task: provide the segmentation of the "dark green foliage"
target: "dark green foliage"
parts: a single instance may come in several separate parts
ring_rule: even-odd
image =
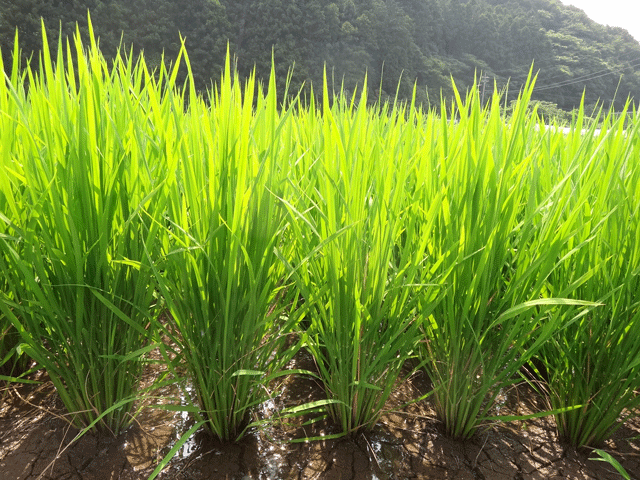
[[[290,87],[292,93],[311,84],[320,85],[325,65],[336,90],[343,84],[347,93],[361,87],[366,75],[372,101],[392,97],[411,98],[414,82],[417,86],[417,102],[439,106],[440,93],[451,95],[451,76],[462,90],[475,87],[480,72],[488,74],[488,89],[509,87],[508,101],[515,98],[532,64],[539,75],[533,98],[569,111],[577,107],[584,93],[586,105],[602,104],[621,109],[628,96],[640,98],[640,45],[626,30],[596,24],[577,8],[565,6],[555,0],[20,0],[0,0],[0,41],[5,66],[9,64],[15,28],[19,27],[23,61],[40,51],[39,18],[43,16],[51,39],[72,34],[78,21],[81,32],[86,31],[88,9],[105,56],[113,58],[119,45],[143,52],[150,66],[159,65],[163,54],[169,61],[178,55],[181,35],[185,37],[197,88],[204,92],[219,75],[227,44],[236,59],[236,69],[243,79],[255,68],[257,79],[266,80],[273,58],[279,78],[284,78],[294,64]]]

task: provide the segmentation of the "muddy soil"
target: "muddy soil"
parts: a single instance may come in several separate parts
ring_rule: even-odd
[[[428,381],[417,376],[400,384],[387,405],[390,410],[370,433],[347,438],[294,443],[293,439],[328,436],[336,431],[336,426],[325,420],[308,425],[300,418],[252,431],[239,444],[220,444],[199,430],[180,450],[157,478],[181,480],[362,479],[618,479],[622,477],[609,464],[588,459],[594,453],[575,450],[559,441],[551,418],[491,425],[467,441],[455,441],[443,435],[428,399],[406,406],[407,400],[424,393]],[[78,431],[68,426],[62,406],[46,376],[40,373],[41,384],[4,387],[0,394],[0,480],[131,480],[146,479],[191,423],[185,413],[149,408],[144,409],[132,427],[118,438],[103,438],[87,435],[72,443]],[[633,478],[640,478],[640,421],[631,421],[602,447],[616,458]],[[259,415],[268,419],[282,406],[323,398],[322,388],[311,378],[292,376],[286,380],[282,394],[262,406]],[[525,414],[539,411],[541,398],[525,384],[505,393],[501,414]],[[176,397],[176,387],[166,387],[158,396]],[[302,364],[309,359],[297,358]]]

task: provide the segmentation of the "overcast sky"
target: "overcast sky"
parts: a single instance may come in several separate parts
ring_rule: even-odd
[[[637,0],[561,0],[562,3],[573,5],[585,11],[588,16],[593,20],[601,24],[621,27],[626,29],[634,36],[636,40],[640,41],[640,2]]]

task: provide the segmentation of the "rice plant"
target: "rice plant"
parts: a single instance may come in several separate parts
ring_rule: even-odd
[[[559,434],[575,446],[598,446],[630,417],[640,403],[637,393],[640,386],[640,240],[640,199],[638,187],[637,148],[638,123],[634,120],[632,129],[624,132],[622,119],[614,120],[610,112],[603,121],[602,133],[598,136],[592,131],[579,138],[580,152],[567,147],[554,158],[546,159],[551,164],[564,160],[565,164],[574,165],[575,173],[572,177],[572,194],[565,195],[570,199],[584,198],[577,213],[579,227],[576,232],[576,240],[592,238],[579,252],[564,260],[549,278],[549,290],[561,294],[568,286],[578,284],[575,296],[602,304],[555,334],[550,342],[542,348],[540,357],[546,370],[546,386],[552,407],[556,409],[578,404],[580,408],[555,414]],[[568,243],[561,254],[577,247]]]
[[[340,426],[338,436],[372,428],[384,411],[384,404],[393,390],[405,361],[413,354],[419,324],[415,307],[416,292],[425,289],[415,281],[420,275],[422,252],[415,248],[414,233],[409,219],[414,213],[406,198],[413,159],[413,134],[419,119],[415,109],[395,105],[391,111],[367,108],[367,91],[350,100],[339,95],[331,105],[325,78],[322,112],[315,111],[315,104],[306,112],[304,136],[312,142],[296,161],[303,164],[304,177],[297,182],[289,204],[291,239],[298,246],[290,267],[304,301],[298,312],[306,346],[315,358],[327,396],[329,413]]]
[[[14,325],[6,314],[0,312],[0,380],[17,381],[28,369],[30,359],[22,350],[21,345],[22,343],[19,331]],[[10,302],[12,298],[11,292],[13,289],[10,283],[16,279],[12,277],[4,276],[0,281],[0,290],[3,298]],[[3,249],[0,249],[0,272],[7,272],[6,262]]]
[[[553,306],[570,303],[585,304],[580,299],[552,298],[544,291],[546,278],[555,267],[557,247],[536,229],[540,225],[548,225],[554,211],[562,206],[538,195],[536,188],[538,143],[532,141],[536,132],[536,121],[526,117],[526,106],[534,84],[530,79],[514,109],[513,117],[507,123],[501,113],[500,96],[496,94],[489,105],[482,108],[476,92],[471,92],[465,101],[458,94],[450,117],[459,117],[456,123],[443,117],[438,129],[433,125],[434,138],[424,139],[431,146],[420,168],[424,173],[418,193],[424,205],[439,204],[435,225],[423,230],[430,235],[425,282],[438,282],[441,291],[435,299],[427,298],[422,303],[424,342],[421,350],[426,370],[434,384],[432,401],[448,435],[459,438],[469,438],[484,421],[495,418],[496,396],[518,381],[518,371],[561,325],[559,316],[553,313]],[[568,233],[555,238],[560,245],[569,240]]]
[[[273,75],[265,94],[252,77],[243,88],[232,72],[228,56],[226,68],[217,90],[211,94],[211,108],[193,91],[185,118],[175,135],[172,150],[176,156],[175,184],[167,211],[166,248],[158,279],[177,331],[174,340],[197,397],[195,416],[210,433],[223,440],[239,440],[251,423],[253,410],[270,396],[269,383],[280,374],[283,366],[294,353],[294,342],[288,342],[289,323],[282,312],[287,290],[284,269],[276,254],[285,220],[284,209],[278,204],[285,173],[278,167],[282,157],[280,131],[289,118],[289,113],[277,111],[275,78]]]
[[[27,66],[28,94],[14,81],[18,73],[14,71],[11,82],[3,82],[1,96],[11,104],[2,117],[12,125],[16,137],[6,161],[8,176],[2,187],[5,199],[11,198],[20,204],[9,204],[2,216],[2,275],[11,279],[0,308],[22,336],[23,349],[45,369],[71,415],[71,423],[79,427],[94,426],[99,431],[117,435],[132,422],[132,402],[137,392],[137,379],[142,368],[141,355],[151,347],[149,330],[154,300],[153,274],[146,252],[156,251],[157,222],[150,221],[162,204],[162,173],[157,170],[162,151],[154,141],[154,132],[148,120],[154,85],[142,86],[144,67],[118,57],[111,71],[100,54],[92,34],[89,50],[85,52],[78,33],[74,40],[75,51],[61,40],[54,62],[51,58],[43,25],[43,51],[37,76]]]
[[[23,79],[20,75],[21,67],[19,62],[20,54],[16,40],[13,53],[14,63],[11,67],[11,76],[3,79],[0,88],[0,112],[6,112],[0,118],[0,158],[4,159],[3,166],[5,173],[0,178],[0,216],[14,218],[21,215],[20,201],[21,189],[12,179],[11,172],[19,176],[20,166],[13,158],[13,153],[17,146],[17,138],[15,125],[11,117],[16,113],[17,104],[10,93],[10,89],[20,98],[24,98],[24,91],[20,89]],[[20,352],[20,336],[18,331],[7,316],[0,311],[0,374],[4,374],[8,378],[14,379],[26,370],[29,358]],[[11,298],[11,284],[15,279],[10,275],[3,275],[0,279],[0,293],[6,295]],[[5,265],[6,261],[4,249],[0,248],[0,265]],[[6,232],[5,222],[0,221],[0,236]],[[2,59],[0,59],[0,71],[5,71]],[[6,271],[6,267],[2,266],[0,271]]]

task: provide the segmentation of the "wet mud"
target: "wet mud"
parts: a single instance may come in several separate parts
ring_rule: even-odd
[[[399,384],[387,406],[390,410],[371,432],[346,438],[321,439],[336,432],[336,427],[327,418],[308,425],[309,417],[298,417],[253,430],[238,444],[219,443],[200,431],[187,441],[157,478],[168,480],[220,480],[332,479],[349,480],[380,479],[483,479],[490,480],[525,479],[620,479],[620,475],[608,463],[591,460],[592,452],[573,449],[558,440],[551,417],[490,425],[467,441],[457,441],[444,436],[427,399],[410,405],[405,404],[425,390],[425,378],[416,377]],[[153,408],[144,409],[130,429],[118,438],[101,438],[88,434],[73,442],[78,432],[64,419],[64,411],[50,383],[42,376],[40,385],[15,385],[4,387],[0,393],[0,480],[129,480],[146,479],[192,423],[184,413]],[[602,447],[617,459],[633,478],[640,478],[640,421],[631,421]],[[268,418],[285,406],[323,398],[322,387],[312,378],[292,375],[283,386],[282,394],[263,405],[258,415]],[[539,410],[541,400],[529,386],[521,385],[504,395],[500,414],[528,414]],[[165,387],[164,391],[156,392],[159,397],[176,398],[177,387]],[[298,441],[307,437],[321,437],[311,442]]]

